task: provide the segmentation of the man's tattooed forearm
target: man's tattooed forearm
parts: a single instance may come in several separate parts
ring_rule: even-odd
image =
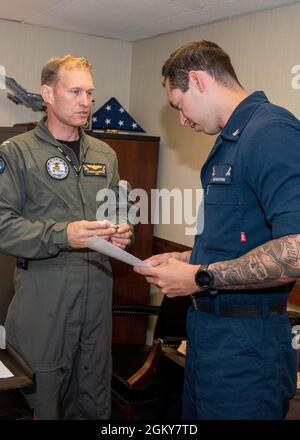
[[[287,283],[300,277],[300,235],[293,235],[280,238],[269,242],[249,252],[240,258],[212,264],[208,267],[214,272],[216,288],[228,289],[255,289],[271,287]]]

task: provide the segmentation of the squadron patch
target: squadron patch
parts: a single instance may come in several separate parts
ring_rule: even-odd
[[[90,163],[84,162],[83,165],[83,174],[86,176],[101,176],[106,177],[107,175],[107,173],[106,164],[94,163]]]
[[[53,157],[48,159],[45,165],[46,165],[46,169],[49,175],[53,178],[58,180],[62,180],[66,178],[68,175],[70,171],[69,165],[68,164],[63,158],[59,157]]]
[[[3,173],[6,167],[6,163],[3,157],[0,157],[0,175]]]

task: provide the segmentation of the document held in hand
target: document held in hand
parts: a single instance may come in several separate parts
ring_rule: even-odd
[[[150,267],[150,265],[129,253],[107,241],[97,236],[93,236],[88,239],[88,247],[93,250],[124,262],[133,266],[139,266]]]

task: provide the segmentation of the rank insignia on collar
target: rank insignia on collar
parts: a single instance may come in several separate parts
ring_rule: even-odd
[[[94,163],[90,163],[84,162],[82,166],[83,166],[83,174],[86,176],[101,176],[106,177],[107,175],[107,173],[106,164]]]
[[[6,167],[6,163],[3,157],[0,157],[0,175],[3,173]]]
[[[46,165],[46,169],[48,174],[53,178],[57,180],[62,180],[66,178],[69,174],[70,170],[68,163],[63,158],[59,157],[55,156],[57,157],[52,157],[48,159],[45,165]]]

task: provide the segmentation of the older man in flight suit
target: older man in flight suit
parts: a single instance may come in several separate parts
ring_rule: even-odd
[[[8,140],[0,148],[0,251],[19,257],[15,275],[15,285],[16,293],[9,308],[6,324],[8,340],[26,360],[35,372],[36,378],[35,389],[26,395],[38,417],[44,419],[70,418],[75,419],[99,419],[108,418],[110,413],[110,394],[111,362],[110,358],[111,328],[112,276],[108,258],[87,249],[87,239],[94,235],[110,240],[123,249],[130,243],[132,231],[125,218],[118,218],[118,228],[107,220],[100,222],[96,220],[97,203],[96,196],[100,189],[109,188],[118,193],[119,178],[115,153],[107,144],[85,134],[82,128],[88,118],[92,99],[93,83],[90,64],[84,59],[68,56],[48,60],[42,71],[42,96],[47,105],[47,115],[34,130]]]

